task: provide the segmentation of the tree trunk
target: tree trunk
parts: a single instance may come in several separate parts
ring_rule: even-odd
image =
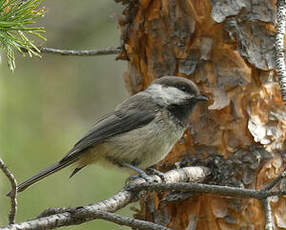
[[[212,177],[208,183],[259,189],[283,170],[285,157],[286,111],[282,101],[274,67],[274,24],[276,9],[274,1],[268,0],[140,0],[117,0],[125,5],[124,16],[119,22],[122,33],[123,50],[119,58],[128,60],[129,72],[125,74],[126,86],[130,93],[135,93],[147,87],[153,79],[166,75],[175,75],[188,78],[196,82],[203,94],[208,96],[210,100],[208,105],[201,104],[191,118],[189,127],[184,136],[157,168],[164,171],[174,168],[175,161],[181,166],[192,165],[206,165],[212,169]],[[176,229],[263,229],[265,224],[264,213],[260,202],[254,199],[243,199],[210,195],[192,194],[152,194],[141,200],[141,210],[136,216]],[[286,228],[286,201],[282,198],[272,200],[274,224],[279,228]]]

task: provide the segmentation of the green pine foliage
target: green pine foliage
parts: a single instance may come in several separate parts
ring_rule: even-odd
[[[31,24],[35,23],[35,19],[43,16],[45,12],[45,8],[40,6],[42,0],[0,0],[0,48],[1,54],[6,55],[7,59],[8,65],[11,71],[14,71],[15,67],[15,52],[17,51],[24,56],[27,54],[31,57],[34,55],[40,57],[40,53],[39,49],[35,46],[33,41],[29,39],[33,36],[36,36],[44,40],[46,39],[41,34],[45,32],[43,27],[32,27]]]

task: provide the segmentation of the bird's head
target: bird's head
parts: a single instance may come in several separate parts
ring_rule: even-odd
[[[157,103],[163,106],[176,105],[190,105],[188,104],[194,105],[198,103],[196,102],[203,101],[208,101],[208,98],[200,94],[200,92],[198,88],[194,82],[186,78],[173,76],[164,76],[152,82],[152,83],[147,90],[152,96]]]

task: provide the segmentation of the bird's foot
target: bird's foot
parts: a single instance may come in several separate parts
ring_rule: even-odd
[[[153,177],[149,176],[145,173],[145,176],[144,174],[142,175],[134,175],[130,176],[126,179],[125,184],[126,185],[138,179],[144,179],[145,181],[145,182],[149,183],[156,182],[151,178]]]
[[[146,171],[151,175],[156,175],[160,177],[162,181],[162,182],[166,183],[166,181],[165,174],[161,172],[156,169],[152,168],[147,168]]]
[[[126,163],[122,163],[121,165],[125,167],[127,167],[133,170],[139,174],[139,176],[132,176],[128,178],[127,178],[126,182],[130,182],[130,181],[138,178],[139,177],[143,178],[145,181],[149,183],[153,182],[153,181],[152,177],[148,175],[142,170],[130,164]]]
[[[131,175],[133,176],[129,176],[125,181],[125,185],[127,185],[132,182],[139,178],[142,178],[140,176],[136,175]]]

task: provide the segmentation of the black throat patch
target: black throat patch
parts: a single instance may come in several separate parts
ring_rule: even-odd
[[[189,100],[179,104],[172,104],[168,106],[167,105],[167,109],[173,117],[177,119],[182,126],[186,126],[188,123],[188,119],[191,113],[195,106],[196,106],[197,102]]]

